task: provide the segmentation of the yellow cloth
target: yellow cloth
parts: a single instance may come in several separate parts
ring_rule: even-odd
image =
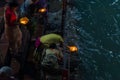
[[[61,36],[57,34],[51,34],[53,33],[49,34],[46,35],[42,36],[41,35],[40,41],[44,44],[48,44],[55,43],[64,42],[62,37]]]

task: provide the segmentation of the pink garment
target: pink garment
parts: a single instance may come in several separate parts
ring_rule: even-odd
[[[37,38],[35,43],[35,47],[38,48],[38,47],[41,43],[39,38]]]

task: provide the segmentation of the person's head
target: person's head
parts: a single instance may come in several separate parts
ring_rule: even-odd
[[[49,48],[56,49],[57,47],[58,46],[54,43],[53,43],[49,45]]]
[[[16,9],[19,5],[17,1],[18,0],[11,0],[8,4],[8,6],[12,9]]]

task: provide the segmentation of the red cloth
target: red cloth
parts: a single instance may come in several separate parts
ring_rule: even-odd
[[[16,20],[17,22],[17,17],[14,11],[8,7],[7,8],[5,12],[5,18],[7,19],[5,19],[8,26],[15,26]]]

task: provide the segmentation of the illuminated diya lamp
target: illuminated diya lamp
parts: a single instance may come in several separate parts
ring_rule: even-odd
[[[26,17],[22,17],[21,19],[20,17],[20,24],[26,25],[29,21],[30,20]]]
[[[73,53],[78,51],[78,50],[77,46],[68,46],[70,52]]]
[[[44,13],[48,10],[45,8],[41,8],[38,10],[39,11],[37,12]]]

